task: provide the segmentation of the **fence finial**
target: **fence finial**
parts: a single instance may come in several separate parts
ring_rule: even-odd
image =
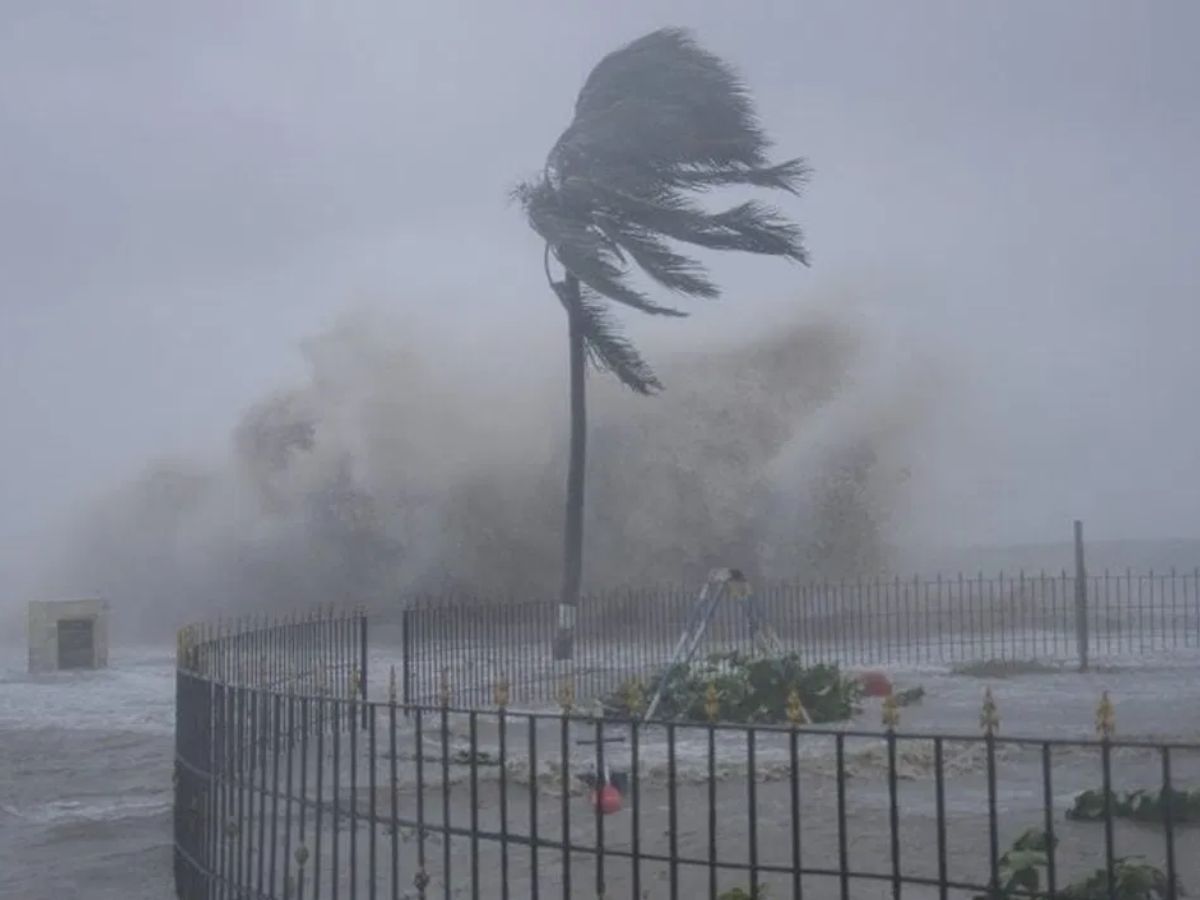
[[[1110,738],[1115,731],[1115,708],[1106,689],[1102,695],[1096,714],[1096,731],[1104,739]]]
[[[563,713],[569,715],[572,710],[575,698],[575,693],[573,680],[571,676],[567,675],[563,679],[560,685],[557,698]]]
[[[639,717],[644,710],[645,702],[643,687],[640,678],[634,677],[627,682],[626,689],[626,705],[629,711],[631,717]]]
[[[389,703],[393,705],[396,703],[397,697],[396,674],[395,665],[391,664],[389,672],[388,693]]]
[[[900,719],[899,704],[894,693],[889,693],[884,699],[882,706],[882,723],[887,730],[892,731],[899,725]]]
[[[500,676],[495,683],[493,689],[493,697],[494,705],[502,710],[507,707],[510,699],[510,687],[508,679],[504,676]]]
[[[443,667],[440,674],[439,689],[439,699],[441,706],[445,707],[450,705],[451,693],[449,681],[449,667]]]
[[[710,680],[706,688],[704,700],[704,708],[706,716],[710,722],[714,722],[718,719],[720,711],[720,698],[715,681]]]
[[[993,735],[999,727],[1000,721],[996,704],[990,687],[985,688],[984,697],[980,718],[980,726],[986,735]]]
[[[798,688],[793,687],[787,697],[785,713],[789,722],[794,728],[809,722],[809,715],[803,704]]]

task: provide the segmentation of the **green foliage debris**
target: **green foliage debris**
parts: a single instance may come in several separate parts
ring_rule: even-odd
[[[657,673],[641,691],[641,696],[652,697],[662,678],[668,676],[667,687],[654,718],[705,722],[709,717],[706,702],[711,685],[717,696],[717,720],[744,723],[782,723],[788,721],[788,699],[795,690],[811,721],[816,723],[845,720],[859,712],[862,687],[857,679],[846,675],[836,665],[824,664],[805,666],[797,653],[766,657],[735,653],[715,654],[702,662]],[[629,698],[640,692],[627,682],[603,702],[619,715],[639,715],[640,711],[630,709]]]

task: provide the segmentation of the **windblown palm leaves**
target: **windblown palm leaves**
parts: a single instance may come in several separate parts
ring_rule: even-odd
[[[574,119],[550,152],[542,177],[516,189],[533,229],[546,241],[547,249],[580,285],[578,293],[552,281],[554,289],[583,333],[590,360],[638,393],[650,393],[662,387],[651,369],[619,331],[604,302],[605,298],[652,315],[683,316],[685,312],[657,303],[630,282],[636,267],[662,286],[685,296],[713,297],[720,293],[701,263],[674,250],[673,242],[784,257],[807,264],[800,230],[773,208],[751,200],[714,213],[697,203],[697,196],[710,189],[746,186],[798,192],[808,172],[800,158],[772,165],[765,154],[770,145],[760,126],[746,88],[724,62],[697,46],[685,30],[665,29],[650,34],[605,57],[591,73],[578,97]]]

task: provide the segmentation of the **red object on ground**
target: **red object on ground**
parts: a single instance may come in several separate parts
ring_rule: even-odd
[[[620,811],[622,807],[622,797],[619,791],[611,784],[605,784],[599,790],[592,793],[592,803],[602,814],[609,815]]]
[[[893,686],[891,680],[881,671],[869,671],[860,676],[865,695],[869,697],[883,697],[890,696],[893,692]]]

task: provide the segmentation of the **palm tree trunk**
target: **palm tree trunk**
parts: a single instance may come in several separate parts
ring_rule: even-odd
[[[554,660],[573,660],[576,614],[581,591],[583,556],[583,517],[585,496],[586,442],[586,408],[585,373],[586,364],[584,338],[577,311],[580,300],[580,283],[576,277],[567,272],[563,285],[563,300],[568,312],[570,387],[570,442],[565,515],[562,587],[560,597],[558,628],[553,650]]]

